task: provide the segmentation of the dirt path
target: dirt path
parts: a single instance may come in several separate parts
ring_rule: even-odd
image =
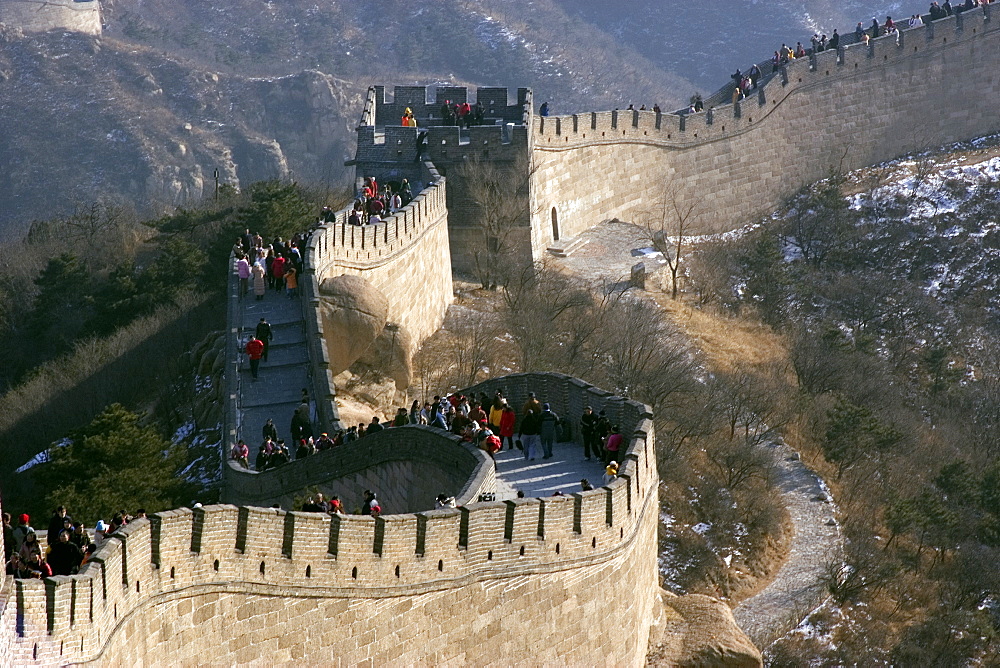
[[[824,597],[818,582],[826,563],[840,554],[842,539],[835,518],[835,508],[822,481],[801,462],[796,452],[781,440],[771,444],[777,466],[777,485],[792,522],[793,531],[788,557],[771,582],[757,594],[741,602],[734,610],[735,619],[758,647],[764,647],[796,626]],[[582,235],[581,242],[569,257],[552,261],[596,288],[627,281],[633,264],[644,260],[648,267],[655,267],[656,259],[641,250],[648,245],[640,229],[630,224],[611,222],[593,228]],[[767,357],[759,336],[753,332],[706,332],[703,323],[695,322],[704,316],[695,312],[687,314],[694,344],[708,344],[707,348],[730,348],[723,356],[734,354],[742,359]]]

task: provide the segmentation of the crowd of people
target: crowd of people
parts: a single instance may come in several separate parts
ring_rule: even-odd
[[[297,295],[298,277],[303,267],[304,258],[301,250],[307,238],[306,234],[296,234],[290,239],[286,241],[280,237],[276,237],[266,245],[260,234],[251,233],[248,228],[236,241],[233,247],[233,254],[236,259],[236,270],[239,280],[239,296],[242,300],[252,288],[256,300],[263,300],[268,290],[279,291],[284,290],[287,298],[293,298]]]
[[[386,216],[397,212],[409,204],[413,199],[412,186],[406,178],[398,182],[389,182],[380,185],[374,176],[364,178],[363,185],[356,195],[353,206],[347,217],[347,224],[354,226],[362,226],[382,222]],[[324,207],[320,217],[320,223],[326,223],[335,222],[335,212],[328,207]]]
[[[485,117],[485,109],[478,100],[474,106],[467,102],[454,102],[450,100],[446,100],[440,107],[441,121],[441,125],[448,126],[457,126],[461,128],[466,127],[482,125]]]
[[[31,517],[26,514],[19,515],[15,525],[11,514],[6,512],[2,514],[5,569],[6,574],[23,579],[39,579],[56,575],[74,575],[89,561],[106,538],[135,519],[147,517],[144,509],[139,509],[134,516],[122,510],[115,514],[110,522],[99,520],[91,533],[82,521],[75,521],[64,506],[59,506],[52,515],[45,533],[45,545],[41,541],[35,528],[31,527]]]
[[[253,462],[253,470],[265,471],[319,452],[340,447],[384,430],[411,425],[428,425],[461,436],[462,441],[475,446],[493,458],[503,449],[517,450],[526,461],[552,459],[554,443],[572,441],[572,420],[561,417],[553,411],[549,403],[542,403],[532,391],[518,413],[500,390],[491,398],[484,393],[476,397],[454,393],[446,396],[435,396],[432,401],[414,400],[409,409],[400,406],[391,420],[384,420],[374,415],[370,422],[350,426],[331,435],[325,432],[314,438],[307,392],[303,389],[303,400],[293,414],[290,427],[292,448],[279,435],[272,419],[268,419],[262,428],[261,442]],[[617,476],[617,462],[626,445],[618,425],[613,423],[603,410],[596,412],[588,405],[578,419],[585,462],[600,461],[606,466],[605,485]],[[230,458],[244,468],[251,469],[250,448],[241,438],[232,448]],[[342,507],[320,497],[319,501],[342,512]],[[590,484],[585,478],[580,487],[588,490]],[[442,494],[437,501],[455,500]]]

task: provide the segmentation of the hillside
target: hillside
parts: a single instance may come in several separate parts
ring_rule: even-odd
[[[760,225],[716,240],[701,240],[691,258],[688,288],[703,306],[714,303],[725,311],[759,318],[784,335],[798,388],[795,417],[784,430],[806,461],[830,484],[845,538],[844,562],[827,561],[817,584],[829,599],[798,628],[766,651],[772,666],[849,665],[864,657],[867,665],[996,665],[994,636],[1000,624],[995,563],[1000,554],[1000,503],[996,500],[1000,470],[998,366],[998,312],[993,299],[1000,274],[1000,243],[997,236],[1000,140],[993,135],[833,177],[806,188]]]
[[[0,122],[6,130],[0,137],[0,155],[7,168],[0,173],[0,238],[12,236],[13,225],[71,210],[74,204],[106,199],[132,203],[144,214],[199,200],[214,191],[213,171],[218,167],[222,184],[245,185],[263,179],[297,177],[313,181],[341,179],[348,145],[350,121],[358,106],[359,94],[354,85],[316,71],[300,71],[287,77],[258,79],[212,71],[150,49],[112,40],[58,32],[24,39],[18,31],[6,30],[0,36]]]

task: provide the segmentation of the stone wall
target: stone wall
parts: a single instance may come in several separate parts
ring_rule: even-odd
[[[540,663],[642,665],[657,608],[656,535],[658,486],[651,415],[643,405],[616,399],[579,381],[547,374],[510,380],[544,391],[557,410],[571,413],[580,402],[619,405],[629,443],[621,478],[608,487],[561,497],[469,504],[461,508],[379,517],[339,516],[224,505],[168,511],[134,523],[109,538],[78,576],[15,582],[0,615],[0,638],[15,636],[7,661],[15,665],[66,664],[94,660],[109,664],[170,663],[319,663],[536,665]]]
[[[305,291],[308,299],[318,306],[318,285],[326,278],[347,274],[362,276],[387,296],[390,303],[389,320],[406,328],[418,345],[441,326],[448,306],[454,299],[450,264],[445,181],[429,163],[423,166],[427,186],[405,208],[378,224],[360,227],[347,224],[348,209],[336,213],[336,221],[322,226],[310,237],[306,251]],[[319,317],[317,307],[306,318]]]
[[[99,0],[80,1],[72,0],[0,0],[0,23],[19,27],[27,33],[54,30],[68,30],[97,35],[102,34],[102,26]]]
[[[348,510],[361,508],[364,489],[377,491],[384,513],[403,513],[433,509],[435,499],[440,492],[454,497],[462,504],[475,502],[480,494],[495,492],[495,468],[492,460],[480,450],[462,442],[458,437],[431,427],[414,425],[401,428],[391,428],[341,447],[325,451],[262,473],[243,469],[230,460],[225,467],[224,501],[235,504],[269,506],[276,504],[292,509],[292,500],[307,488],[316,487],[328,496],[338,495]]]
[[[673,188],[680,203],[696,202],[694,232],[730,230],[776,207],[784,198],[837,169],[848,170],[863,167],[911,152],[1000,130],[1000,117],[994,111],[1000,99],[1000,70],[996,63],[1000,26],[993,5],[900,32],[898,41],[892,36],[817,54],[815,58],[796,59],[744,102],[716,107],[711,113],[680,115],[628,110],[533,119],[534,158],[539,167],[534,179],[533,246],[536,259],[552,241],[552,208],[555,209],[563,236],[574,236],[600,222],[615,218],[639,222],[648,216],[666,191]]]

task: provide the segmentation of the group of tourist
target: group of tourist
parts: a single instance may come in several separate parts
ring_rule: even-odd
[[[477,398],[455,393],[424,402],[414,400],[409,410],[400,406],[391,420],[385,421],[374,415],[370,422],[350,426],[331,435],[325,432],[314,438],[307,390],[303,389],[303,400],[293,414],[290,427],[292,448],[280,437],[271,418],[262,427],[261,442],[252,467],[258,471],[265,471],[328,449],[333,449],[387,429],[409,425],[429,425],[461,436],[463,441],[472,444],[493,457],[505,447],[509,450],[518,449],[527,461],[552,459],[554,443],[572,440],[572,429],[569,421],[561,418],[552,410],[550,404],[539,401],[534,393],[530,393],[520,412],[521,419],[500,390],[491,399],[483,393]],[[611,422],[603,410],[596,413],[588,405],[579,419],[585,461],[599,460],[606,464],[617,460],[625,443],[619,427]],[[242,438],[231,449],[230,457],[241,466],[250,470],[250,448]]]
[[[236,241],[233,247],[233,254],[236,259],[236,270],[239,280],[239,295],[240,299],[247,295],[252,285],[253,292],[256,300],[263,300],[268,289],[276,291],[285,290],[287,298],[294,298],[297,294],[298,277],[303,267],[303,256],[301,251],[307,235],[296,233],[288,242],[277,236],[269,244],[265,244],[260,234],[251,233],[248,228]]]
[[[348,215],[347,223],[354,226],[360,226],[379,223],[383,221],[385,216],[396,213],[410,203],[413,199],[412,189],[408,179],[404,178],[398,182],[392,182],[380,185],[375,177],[365,177],[363,186],[357,194],[353,207]],[[321,222],[333,222],[334,216],[333,212],[326,207],[321,218]]]
[[[92,535],[82,522],[73,520],[64,506],[59,506],[54,512],[47,527],[45,546],[41,541],[36,530],[31,526],[29,514],[20,514],[15,525],[10,514],[6,512],[2,514],[5,573],[21,579],[39,579],[56,575],[73,575],[91,559],[105,538],[135,519],[146,517],[145,509],[138,510],[134,517],[123,510],[115,514],[109,523],[99,519]]]
[[[467,102],[454,102],[447,100],[440,106],[441,121],[441,125],[448,126],[457,126],[461,128],[466,127],[483,125],[485,116],[485,109],[478,100],[474,106]]]
[[[807,50],[800,40],[794,48],[784,43],[773,54],[771,59],[772,69],[778,70],[792,61],[829,50],[836,50],[841,46],[842,38],[836,28],[828,39],[826,34],[814,33],[810,40],[812,49]],[[868,44],[873,39],[898,33],[899,28],[890,15],[882,24],[875,17],[867,29],[862,22],[858,22],[854,34],[854,42]],[[731,77],[735,84],[731,99],[733,103],[743,100],[751,90],[757,89],[759,81],[763,75],[759,66],[755,64],[745,73],[738,69]],[[953,8],[950,0],[946,0],[943,4],[932,2],[929,9],[929,19],[933,21],[989,3],[992,0],[967,0]],[[906,27],[911,28],[925,25],[921,15],[914,14],[906,21]],[[700,102],[700,94],[691,98],[687,113],[701,112],[705,105],[696,103],[696,96]]]

